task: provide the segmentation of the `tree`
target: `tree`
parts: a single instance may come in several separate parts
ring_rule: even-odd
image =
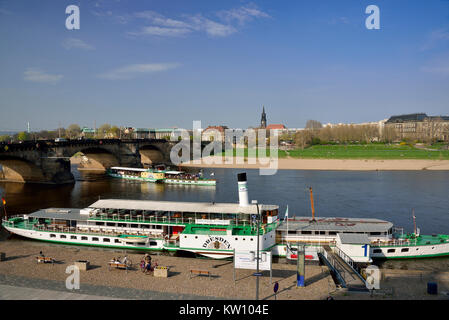
[[[29,140],[29,134],[27,132],[23,131],[21,132],[19,132],[17,138],[19,139],[17,140],[24,141]]]
[[[70,139],[75,138],[77,138],[81,133],[81,129],[79,125],[77,124],[71,124],[67,129],[67,134],[68,134]]]
[[[99,127],[98,131],[100,138],[106,138],[109,133],[111,129],[111,125],[109,124],[104,124]]]
[[[109,131],[108,133],[109,133],[111,137],[115,138],[119,138],[120,136],[120,129],[116,126],[112,126]]]
[[[318,121],[314,120],[308,120],[306,123],[306,127],[304,128],[309,129],[320,129],[322,128],[322,124]]]

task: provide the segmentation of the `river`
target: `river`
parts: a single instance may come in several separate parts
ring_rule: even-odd
[[[112,178],[100,173],[78,171],[76,165],[72,165],[72,171],[77,183],[63,186],[10,183],[0,183],[0,195],[6,199],[8,215],[23,214],[50,207],[77,208],[87,206],[99,199],[113,198],[180,201],[238,202],[237,173],[247,172],[249,195],[250,200],[256,199],[259,203],[280,205],[281,216],[289,206],[289,216],[311,216],[309,187],[313,188],[316,217],[325,216],[375,218],[391,221],[396,226],[404,227],[405,232],[413,231],[412,209],[415,210],[416,222],[422,234],[449,233],[449,171],[322,171],[280,170],[273,176],[260,176],[258,170],[226,169],[204,169],[204,173],[207,178],[213,172],[218,182],[217,187],[168,185],[130,181]],[[445,268],[449,267],[449,257],[422,261],[387,262],[387,267],[400,268],[418,267]]]

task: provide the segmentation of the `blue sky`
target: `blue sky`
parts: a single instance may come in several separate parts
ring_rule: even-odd
[[[259,125],[261,109],[264,104],[269,123],[282,123],[291,128],[303,127],[308,119],[315,119],[325,123],[377,121],[401,113],[425,112],[431,115],[449,114],[449,0],[413,1],[357,1],[353,0],[327,1],[197,1],[115,0],[81,1],[43,0],[39,1],[13,0],[0,2],[0,130],[24,130],[29,120],[32,130],[51,129],[73,123],[90,126],[106,123],[140,127],[175,127],[192,128],[192,120],[201,120],[203,127],[220,124],[243,128]],[[365,28],[366,8],[371,3],[380,8],[380,30],[369,30]],[[80,30],[66,30],[66,7],[72,4],[80,7]]]

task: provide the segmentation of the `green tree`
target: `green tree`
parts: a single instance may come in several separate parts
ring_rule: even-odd
[[[71,124],[67,129],[67,133],[70,139],[79,137],[81,133],[81,129],[79,125],[77,124]]]
[[[18,140],[23,141],[29,140],[29,134],[27,132],[23,131],[21,132],[19,132],[18,135]]]

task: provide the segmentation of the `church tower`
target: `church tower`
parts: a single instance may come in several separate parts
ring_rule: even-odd
[[[264,107],[263,105],[263,110],[261,118],[261,126],[259,127],[263,128],[266,128],[267,124],[266,115],[264,108]]]

